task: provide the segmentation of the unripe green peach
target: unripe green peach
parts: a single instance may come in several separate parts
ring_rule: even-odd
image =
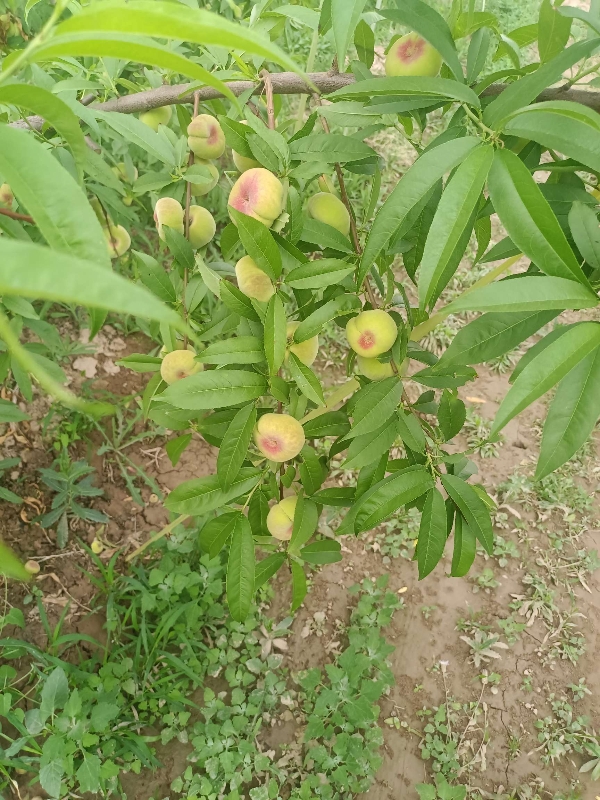
[[[335,195],[328,192],[321,192],[314,195],[309,199],[307,209],[309,214],[312,218],[329,225],[340,231],[343,235],[348,236],[350,229],[350,217],[347,209],[340,199]]]
[[[184,350],[175,350],[166,354],[163,359],[161,364],[160,373],[162,378],[167,384],[171,384],[177,381],[195,374],[203,369],[203,365],[199,362],[195,361],[195,351],[191,348]]]
[[[262,167],[260,163],[254,159],[240,154],[233,150],[232,152],[233,161],[239,172],[243,173],[244,172],[250,169]]]
[[[214,237],[216,230],[216,223],[211,213],[206,209],[197,205],[191,205],[189,212],[190,223],[189,228],[189,241],[193,248],[205,247]]]
[[[118,164],[111,168],[116,177],[123,181],[132,183],[137,180],[138,176],[138,171],[136,167],[133,167],[132,179],[130,182],[128,175],[125,163],[120,161]]]
[[[437,50],[416,32],[412,32],[401,37],[393,43],[386,56],[385,71],[387,76],[411,76],[434,77],[438,75],[442,64],[442,58]]]
[[[267,528],[273,537],[281,541],[289,541],[292,537],[294,518],[298,497],[294,495],[285,498],[271,508],[268,513],[266,521]]]
[[[0,207],[12,208],[11,207],[14,201],[14,196],[12,191],[10,187],[7,183],[3,183],[5,184],[0,185]]]
[[[187,129],[188,137],[188,144],[193,153],[198,157],[202,159],[217,159],[225,152],[225,136],[217,119],[207,114],[201,114],[192,119]]]
[[[202,196],[208,193],[217,185],[219,178],[219,172],[216,166],[207,160],[198,159],[195,163],[207,168],[212,178],[211,182],[207,183],[197,183],[199,184],[192,183],[191,188],[191,194],[194,196]]]
[[[184,210],[181,204],[173,198],[167,197],[163,197],[158,200],[155,206],[154,213],[154,218],[160,239],[164,241],[165,237],[163,229],[164,226],[170,227],[182,234],[184,233]]]
[[[239,260],[235,266],[235,271],[240,291],[248,297],[258,300],[262,302],[266,302],[274,295],[275,290],[269,276],[257,266],[254,260],[249,256],[244,256]]]
[[[142,122],[150,127],[157,132],[160,124],[167,125],[172,117],[172,110],[170,106],[164,106],[150,110],[141,114],[139,118]]]
[[[360,356],[375,358],[390,349],[397,337],[397,326],[391,315],[380,309],[375,309],[362,312],[348,321],[346,328],[347,339],[353,350]]]
[[[394,373],[390,362],[381,362],[376,358],[366,358],[358,354],[357,359],[357,365],[362,375],[373,381],[381,380],[385,378],[391,377]]]
[[[25,569],[30,575],[34,575],[39,573],[41,568],[39,563],[34,560],[28,560],[24,565]]]
[[[131,239],[129,233],[123,226],[111,224],[108,228],[102,228],[107,240],[108,248],[111,258],[117,258],[123,255],[129,248],[131,244]]]
[[[276,413],[267,413],[260,417],[254,431],[254,440],[260,452],[270,460],[277,462],[282,462],[292,459],[299,454],[305,443],[305,435],[303,427],[298,420],[288,415]]]
[[[229,206],[258,220],[270,228],[275,220],[283,211],[283,187],[277,176],[265,169],[260,167],[249,169],[242,174],[231,189],[228,202]]]
[[[104,549],[104,546],[101,541],[96,538],[95,537],[90,546],[90,548],[94,554],[98,555],[102,553]]]
[[[337,192],[333,183],[330,177],[324,174],[318,177],[318,185],[321,191],[322,192],[337,195]]]
[[[287,324],[286,334],[288,341],[292,342],[288,346],[286,354],[286,363],[290,352],[294,353],[299,360],[307,366],[311,366],[315,360],[318,352],[319,344],[318,334],[311,338],[300,343],[293,343],[292,338],[294,333],[299,326],[301,322],[291,322]]]

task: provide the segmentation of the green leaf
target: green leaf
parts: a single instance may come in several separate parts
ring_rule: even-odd
[[[551,0],[542,0],[539,13],[538,24],[538,48],[541,62],[546,63],[560,54],[566,46],[570,35],[572,20],[560,14],[558,9]]]
[[[83,758],[83,762],[76,773],[80,791],[84,793],[89,792],[98,793],[100,789],[100,775],[101,763],[100,759],[97,755],[82,751]]]
[[[176,466],[185,450],[191,442],[192,438],[192,433],[187,433],[168,441],[165,446],[165,449],[173,467]]]
[[[218,555],[229,539],[237,525],[242,523],[238,518],[243,515],[238,511],[226,513],[209,520],[202,528],[199,535],[199,544],[201,549],[208,554],[209,558],[214,558]]]
[[[292,599],[291,610],[293,614],[302,604],[307,593],[307,583],[305,574],[302,566],[295,561],[291,561],[290,566],[292,577]]]
[[[564,50],[560,54],[531,73],[509,85],[499,96],[486,107],[483,117],[485,124],[495,129],[499,129],[504,120],[517,110],[529,105],[544,89],[560,80],[564,72],[569,69],[581,59],[589,57],[600,45],[600,40],[594,39],[579,42]]]
[[[477,364],[492,360],[512,350],[555,318],[557,311],[533,311],[535,312],[505,313],[488,313],[474,320],[459,330],[437,365],[456,364]]]
[[[66,675],[62,667],[56,667],[50,674],[43,685],[40,698],[40,716],[45,720],[54,715],[55,711],[63,707],[67,700],[69,695],[69,689]]]
[[[31,575],[24,567],[19,559],[8,546],[0,542],[0,575],[16,580],[27,581],[31,579]]]
[[[64,139],[71,150],[81,178],[87,156],[87,145],[77,117],[67,104],[51,93],[39,87],[21,83],[19,84],[11,84],[0,87],[0,103],[11,104],[28,110],[43,117],[60,135]]]
[[[491,555],[493,550],[493,529],[489,509],[475,489],[463,480],[454,475],[447,474],[441,476],[442,483],[447,493],[466,520],[471,531],[487,552]]]
[[[302,264],[292,269],[285,278],[285,283],[293,288],[306,289],[318,289],[341,283],[343,279],[354,271],[354,266],[343,260],[331,258],[332,259],[319,259]]]
[[[107,243],[100,224],[83,191],[71,176],[60,164],[57,159],[28,133],[5,125],[0,125],[0,172],[11,187],[19,202],[33,218],[43,236],[51,247],[63,253],[89,260],[107,269],[110,265]],[[83,302],[97,308],[89,291],[88,292],[89,301]],[[4,260],[0,258],[0,268],[4,268]],[[18,242],[23,247],[28,245],[24,242]],[[13,246],[17,243],[2,243]]]
[[[246,402],[256,399],[267,392],[266,379],[257,373],[245,370],[220,369],[201,372],[178,381],[170,386],[160,395],[160,399],[165,401],[178,408],[198,410],[221,408]]]
[[[239,236],[243,246],[249,256],[253,259],[257,266],[273,280],[277,280],[281,274],[282,268],[281,254],[268,228],[261,222],[230,207],[229,212],[236,224]]]
[[[61,794],[62,782],[62,777],[65,771],[63,760],[57,758],[41,767],[39,774],[40,783],[43,789],[53,798],[59,798]]]
[[[413,501],[434,487],[434,482],[429,472],[422,466],[416,465],[394,473],[378,483],[362,495],[354,509],[355,515],[355,532],[359,533],[371,530],[396,511],[402,506]]]
[[[461,431],[466,419],[466,408],[464,402],[446,389],[444,389],[440,401],[438,411],[438,423],[444,437],[445,441],[451,440]]]
[[[319,516],[319,511],[316,503],[311,500],[304,497],[301,493],[298,497],[294,518],[292,534],[288,547],[288,553],[295,555],[299,555],[300,549],[307,543],[314,533],[317,527]]]
[[[557,219],[526,165],[513,153],[507,150],[496,151],[489,178],[488,187],[495,210],[514,244],[547,275],[575,280],[587,287],[588,283],[560,226]]]
[[[260,318],[250,298],[241,292],[238,287],[226,280],[221,280],[219,283],[219,290],[220,298],[229,309],[240,316],[258,323]]]
[[[300,390],[307,398],[318,406],[324,406],[325,404],[322,387],[318,378],[311,368],[306,365],[292,352],[289,353],[288,365],[292,378]]]
[[[571,232],[576,245],[586,262],[595,269],[600,269],[600,229],[597,216],[594,210],[579,200],[572,204],[568,219]]]
[[[439,145],[420,156],[403,176],[380,208],[375,218],[367,239],[357,275],[357,285],[361,285],[375,260],[388,244],[412,209],[420,203],[439,180],[447,173],[463,161],[471,150],[479,144],[477,137],[462,137]]]
[[[494,436],[516,415],[555,385],[583,359],[600,345],[600,324],[592,322],[584,322],[573,326],[535,357],[519,375],[500,405],[490,435]]]
[[[364,159],[377,155],[373,149],[358,139],[345,136],[341,134],[330,134],[318,133],[298,139],[290,143],[290,152],[292,160],[299,161],[317,161],[327,163],[345,163]]]
[[[307,439],[316,438],[320,438],[326,436],[343,436],[350,430],[350,425],[347,415],[342,411],[329,411],[305,422],[303,427]]]
[[[419,296],[421,308],[433,305],[451,278],[458,265],[452,256],[470,221],[477,206],[494,157],[494,149],[489,145],[481,145],[470,152],[459,166],[443,192],[428,235],[421,264],[419,278]]]
[[[563,278],[524,275],[526,276],[501,281],[466,292],[460,297],[445,307],[445,313],[452,314],[464,311],[505,312],[533,312],[538,311],[592,308],[598,304],[598,298],[591,290],[574,281]]]
[[[249,404],[238,411],[228,427],[220,447],[217,459],[217,473],[221,487],[225,492],[229,490],[233,481],[238,475],[242,465],[247,456],[256,420],[256,409],[254,404]]]
[[[467,55],[467,81],[470,85],[475,81],[485,66],[490,46],[491,38],[491,31],[486,27],[482,27],[472,35]]]
[[[398,417],[396,416],[386,421],[375,430],[367,434],[361,435],[351,440],[347,458],[342,465],[343,469],[360,469],[375,462],[395,444],[400,432]]]
[[[396,9],[377,12],[387,18],[400,23],[417,32],[431,44],[440,54],[458,81],[464,82],[464,77],[451,31],[445,19],[433,8],[421,0],[396,0]]]
[[[344,72],[345,60],[349,45],[353,38],[355,30],[366,4],[366,0],[331,0],[331,12],[332,28],[338,63],[340,71]]]
[[[30,419],[29,415],[24,412],[14,403],[0,398],[0,424],[5,423],[18,422]]]
[[[165,241],[170,252],[177,263],[184,269],[192,270],[195,264],[194,257],[194,252],[189,241],[178,231],[165,225],[164,231]]]
[[[323,539],[311,543],[305,547],[300,552],[300,557],[306,562],[319,565],[334,563],[342,560],[341,549],[341,544],[337,541],[329,539]]]
[[[174,149],[169,140],[157,133],[144,123],[132,115],[113,112],[101,112],[94,112],[116,133],[125,140],[139,147],[156,159],[173,168],[177,167]]]
[[[286,329],[287,324],[284,306],[279,294],[275,293],[269,300],[265,317],[264,326],[264,349],[270,375],[275,375],[283,363],[285,356],[287,340]]]
[[[139,276],[144,285],[149,289],[162,301],[176,303],[177,297],[173,284],[163,266],[159,264],[154,258],[144,253],[134,250],[132,252],[135,257]]]
[[[417,556],[419,575],[419,581],[431,573],[442,557],[447,539],[447,522],[444,498],[437,489],[433,488],[427,495],[422,513],[417,544]]]
[[[403,385],[399,378],[393,376],[369,385],[369,391],[360,393],[353,411],[353,425],[346,438],[348,439],[370,433],[380,428],[386,421],[390,419],[398,407],[402,397]]]
[[[238,622],[243,622],[248,614],[254,593],[255,579],[255,557],[254,542],[250,525],[247,519],[243,514],[239,514],[232,536],[227,567],[226,589],[228,606],[233,619]]]
[[[180,329],[185,328],[179,315],[160,301],[146,289],[99,265],[98,262],[59,253],[39,245],[0,237],[0,294],[69,303],[109,310],[116,313],[129,314],[166,323]]]
[[[454,532],[454,545],[451,569],[451,577],[462,577],[468,573],[474,561],[476,553],[476,545],[477,539],[467,522],[459,512],[456,516]]]
[[[526,368],[529,363],[558,338],[568,331],[574,324],[556,324],[554,328],[540,340],[526,350],[519,360],[509,378],[509,382],[513,383],[521,372]]]
[[[214,475],[183,482],[176,487],[168,496],[164,502],[167,509],[178,514],[202,515],[219,508],[250,491],[260,480],[261,472],[254,468],[242,468],[234,480],[229,490],[224,493],[221,488],[218,477]]]
[[[375,41],[374,32],[365,20],[361,19],[355,29],[354,34],[354,42],[359,60],[369,68],[373,65],[375,52],[374,53]]]
[[[446,101],[456,101],[480,108],[480,99],[470,87],[451,79],[434,77],[414,77],[379,77],[356,82],[343,87],[327,96],[333,100],[342,98],[368,100],[373,97],[384,97],[389,96],[395,99],[405,96],[412,98],[416,96],[430,97],[432,102],[439,99]]]
[[[309,219],[305,219],[300,240],[317,245],[324,248],[330,248],[345,253],[354,253],[353,248],[348,238],[339,231],[331,226],[317,220]]]
[[[544,428],[535,479],[540,480],[570,459],[586,441],[592,432],[600,415],[600,349],[596,349],[585,358],[562,380],[550,405]]]
[[[400,437],[405,445],[415,452],[424,453],[426,449],[426,439],[420,424],[416,416],[411,411],[401,411],[398,416],[399,430]]]
[[[281,567],[285,562],[286,558],[284,553],[273,553],[273,554],[256,563],[255,574],[255,591],[257,590],[273,576]]]
[[[360,309],[362,305],[360,300],[356,295],[346,294],[342,294],[320,306],[305,319],[300,324],[294,333],[294,342],[300,343],[311,338],[320,333],[324,326],[333,319],[339,316],[351,313]]]
[[[265,357],[263,343],[258,337],[250,336],[240,336],[238,337],[218,340],[212,343],[198,356],[198,360],[208,364],[249,364],[263,362]]]
[[[509,119],[504,126],[504,131],[509,134],[538,142],[546,148],[558,151],[596,171],[600,171],[600,115],[595,111],[575,102],[558,101],[538,103],[528,107]]]

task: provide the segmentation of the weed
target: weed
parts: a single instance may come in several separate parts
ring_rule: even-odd
[[[497,441],[490,442],[489,439],[491,428],[491,422],[481,416],[477,410],[471,407],[467,411],[467,415],[464,427],[464,432],[467,438],[467,444],[471,451],[478,454],[482,458],[488,458],[497,457],[501,446],[504,440],[503,436],[499,436]]]

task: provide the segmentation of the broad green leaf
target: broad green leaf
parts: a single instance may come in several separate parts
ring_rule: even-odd
[[[541,62],[545,63],[557,56],[564,50],[570,35],[572,20],[560,14],[558,9],[551,0],[542,0],[539,13],[538,24],[538,48]]]
[[[490,171],[488,187],[495,210],[514,244],[544,272],[551,276],[571,279],[587,286],[588,282],[553,212],[527,167],[515,154],[507,150],[497,151]]]
[[[283,5],[273,9],[273,13],[280,14],[285,16],[301,24],[314,30],[318,29],[319,17],[318,12],[306,7],[298,5]]]
[[[348,507],[352,505],[355,497],[355,491],[354,487],[333,487],[322,489],[316,493],[313,497],[315,501],[324,505],[335,506]]]
[[[426,449],[426,440],[421,426],[416,416],[411,411],[401,411],[398,416],[399,430],[399,434],[405,446],[416,452],[424,453]]]
[[[438,420],[439,426],[446,441],[453,439],[461,430],[466,420],[466,408],[464,402],[445,388],[441,396],[438,411]]]
[[[341,546],[340,542],[329,539],[323,539],[311,543],[305,547],[300,552],[300,557],[306,562],[319,565],[338,562],[342,560],[341,550]]]
[[[325,404],[322,387],[317,376],[310,367],[306,365],[292,352],[289,353],[288,367],[292,378],[300,390],[307,398],[318,406],[324,406]]]
[[[493,529],[489,510],[477,491],[470,485],[460,478],[454,475],[447,474],[441,476],[442,483],[447,493],[466,520],[471,531],[480,542],[486,551],[491,555],[493,550]]]
[[[458,512],[456,516],[454,532],[454,545],[451,569],[451,577],[463,577],[468,573],[474,561],[476,553],[476,536],[463,516]]]
[[[290,566],[292,577],[292,597],[291,610],[293,614],[302,604],[307,593],[307,582],[303,567],[297,561],[291,561]]]
[[[397,416],[386,421],[375,430],[369,433],[358,436],[351,440],[347,458],[342,465],[342,469],[360,469],[378,461],[385,452],[389,451],[398,438],[400,431]]]
[[[317,133],[290,142],[290,152],[292,160],[311,161],[317,161],[327,163],[343,163],[361,160],[376,155],[375,151],[360,140],[339,134],[325,134]]]
[[[292,269],[285,278],[285,283],[293,288],[306,289],[319,289],[338,284],[347,276],[353,272],[355,267],[347,262],[339,259],[319,259],[302,264]]]
[[[360,394],[353,411],[353,426],[345,439],[349,439],[373,432],[381,427],[383,423],[390,419],[398,407],[402,397],[403,385],[399,378],[393,376],[369,385],[369,391]]]
[[[56,35],[77,31],[113,31],[119,33],[132,33],[138,36],[145,35],[197,43],[204,45],[222,47],[229,51],[236,49],[262,56],[293,72],[300,72],[296,64],[284,52],[258,31],[244,27],[228,20],[222,15],[160,0],[134,0],[130,2],[110,2],[89,6],[60,24],[55,31]]]
[[[255,564],[255,591],[257,590],[273,576],[281,567],[285,562],[286,558],[284,553],[273,553]]]
[[[300,478],[306,494],[310,496],[315,494],[320,488],[327,475],[327,472],[322,461],[317,455],[315,450],[306,443],[300,452],[300,456],[302,460],[299,468]]]
[[[260,318],[250,298],[241,292],[237,286],[226,280],[219,281],[219,294],[220,298],[227,307],[236,314],[240,316],[255,322],[260,322]]]
[[[572,206],[568,217],[570,229],[577,247],[587,263],[595,269],[600,269],[600,228],[596,214],[589,206],[576,200]]]
[[[373,30],[365,20],[361,19],[355,29],[354,34],[354,42],[359,60],[365,64],[369,69],[373,65],[375,52],[374,53],[375,42],[375,38]]]
[[[165,450],[173,467],[175,467],[180,460],[181,456],[192,440],[192,434],[188,433],[175,438],[167,442],[165,446]]]
[[[177,313],[165,305],[146,289],[131,282],[94,262],[59,253],[42,246],[0,237],[0,294],[84,305],[124,314],[130,314],[166,323],[178,328],[183,329],[183,322]]]
[[[110,262],[107,243],[99,222],[82,189],[52,154],[26,132],[0,124],[0,172],[11,187],[19,202],[33,218],[44,238],[53,249],[88,260],[108,269]],[[92,296],[93,292],[88,292],[88,298],[82,304],[96,306]],[[0,259],[0,268],[4,268],[4,259]]]
[[[201,515],[223,506],[254,488],[261,478],[261,472],[257,469],[244,467],[240,471],[227,492],[222,492],[217,475],[212,475],[184,482],[178,485],[168,496],[165,501],[165,505],[169,511],[180,514]]]
[[[343,436],[350,430],[350,425],[347,415],[342,411],[329,411],[305,422],[303,427],[305,432],[306,438],[320,438],[326,436]]]
[[[505,313],[500,312],[484,314],[459,330],[440,360],[439,364],[477,364],[492,360],[512,350],[556,317],[557,311],[533,311],[535,312]]]
[[[491,31],[486,27],[481,27],[475,32],[471,38],[467,55],[467,81],[470,85],[475,81],[485,66],[490,46],[491,38]]]
[[[300,240],[317,245],[321,247],[334,249],[343,253],[354,253],[353,248],[348,238],[339,231],[331,226],[317,220],[305,219]]]
[[[79,789],[83,793],[98,793],[100,789],[101,761],[99,757],[95,754],[83,751],[83,761],[76,773]]]
[[[254,542],[250,525],[247,519],[243,514],[239,514],[232,535],[227,568],[226,589],[228,606],[233,619],[238,622],[243,622],[248,614],[254,593],[255,581],[255,557]]]
[[[22,411],[17,404],[0,398],[0,424],[7,423],[24,421],[30,419],[29,415]]]
[[[470,151],[480,143],[476,137],[462,137],[439,145],[421,156],[417,160],[403,176],[380,208],[375,218],[367,239],[357,275],[357,285],[361,285],[375,260],[390,241],[414,207],[418,205],[441,178],[464,160]]]
[[[64,764],[64,760],[58,757],[41,767],[39,774],[39,780],[42,787],[48,794],[52,798],[59,798],[61,794],[62,780],[65,771]]]
[[[298,497],[294,518],[292,534],[288,547],[288,552],[297,556],[301,548],[307,543],[314,533],[317,527],[319,516],[319,511],[315,501],[303,497],[302,492]]]
[[[59,666],[54,669],[43,684],[40,700],[40,716],[45,720],[52,715],[54,715],[55,711],[63,707],[67,700],[69,695],[69,690],[67,678],[63,668]]]
[[[359,533],[371,530],[396,511],[402,506],[413,501],[434,487],[434,482],[430,474],[424,467],[416,465],[394,473],[381,481],[363,494],[353,510],[355,515],[354,530]]]
[[[480,99],[470,87],[451,79],[432,77],[414,77],[379,77],[362,81],[345,86],[328,95],[330,99],[343,98],[368,100],[373,97],[384,97],[389,96],[394,98],[420,96],[430,97],[432,102],[438,99],[463,103],[480,108]],[[372,108],[379,108],[376,104]]]
[[[267,387],[265,378],[257,373],[245,370],[220,369],[201,372],[178,381],[170,386],[160,395],[160,399],[165,401],[178,408],[184,408],[194,410],[212,409],[235,405],[253,400],[266,393]]]
[[[466,311],[501,312],[525,312],[532,313],[536,311],[592,308],[598,305],[598,297],[585,286],[574,281],[563,278],[526,275],[493,283],[466,293],[445,307],[444,312],[450,314]]]
[[[159,265],[155,259],[145,253],[133,250],[132,252],[135,257],[139,276],[142,283],[156,295],[161,301],[176,303],[177,297],[173,284],[163,266]]]
[[[331,0],[331,13],[332,27],[338,63],[340,71],[344,71],[346,55],[355,30],[366,4],[366,0]]]
[[[24,567],[20,560],[8,546],[0,542],[0,575],[14,580],[27,581],[31,579],[31,575]]]
[[[499,96],[486,107],[483,118],[486,125],[498,130],[504,120],[514,112],[532,103],[543,90],[560,80],[564,72],[569,69],[581,59],[589,57],[600,45],[599,39],[578,42],[565,50],[557,56],[531,73],[509,85]]]
[[[568,331],[575,323],[572,324],[556,324],[555,327],[540,340],[526,350],[519,360],[516,366],[509,377],[509,382],[513,383],[521,372],[526,368],[529,363],[558,338]]]
[[[583,359],[600,345],[600,324],[592,322],[584,322],[573,326],[546,348],[523,369],[500,405],[490,435],[494,436],[515,416],[555,385]]]
[[[229,212],[236,224],[240,239],[248,255],[253,259],[257,266],[273,280],[277,280],[281,274],[282,266],[281,254],[268,228],[261,222],[230,207]]]
[[[329,322],[336,317],[354,312],[361,308],[361,301],[356,295],[346,294],[342,294],[324,304],[318,308],[304,320],[300,324],[294,333],[294,342],[299,343],[309,339],[321,332],[322,328]]]
[[[87,145],[77,117],[69,107],[69,106],[53,94],[39,87],[20,83],[22,84],[11,84],[0,87],[0,103],[12,104],[25,109],[41,116],[59,133],[66,142],[71,150],[81,177],[87,155]]]
[[[447,520],[444,499],[437,489],[433,488],[427,495],[423,509],[420,523],[417,547],[417,558],[419,574],[419,581],[431,573],[442,558],[447,539]]]
[[[287,325],[285,311],[280,295],[276,293],[269,300],[265,317],[264,326],[264,349],[270,375],[275,375],[283,363],[285,356],[287,339],[286,330]]]
[[[199,543],[201,550],[207,553],[211,559],[216,557],[228,541],[237,525],[240,524],[239,517],[243,515],[238,511],[226,513],[211,519],[201,528],[199,535]]]
[[[570,459],[586,441],[592,432],[600,415],[600,347],[586,357],[562,380],[550,405],[544,428],[535,478],[539,480],[549,474]]]
[[[105,123],[123,139],[139,147],[156,159],[173,168],[177,165],[174,149],[168,140],[154,131],[147,125],[132,115],[115,112],[96,112]]]
[[[481,145],[470,152],[459,166],[443,192],[428,235],[421,264],[419,278],[419,296],[421,308],[433,305],[447,284],[458,264],[452,256],[479,202],[484,185],[494,157],[494,149],[489,145]]]
[[[435,9],[421,0],[396,0],[396,9],[377,12],[388,19],[400,23],[417,32],[427,40],[440,54],[458,81],[464,82],[464,78],[453,37],[447,22]]]
[[[256,407],[251,404],[241,408],[230,423],[220,447],[217,459],[217,473],[221,487],[224,491],[228,491],[233,481],[237,476],[242,465],[247,456],[256,420]]]
[[[258,337],[250,336],[242,336],[233,338],[218,340],[212,343],[198,356],[198,360],[207,364],[249,364],[263,362],[265,358],[263,343]]]
[[[537,103],[511,117],[503,126],[506,133],[538,142],[546,148],[557,151],[587,166],[594,171],[600,171],[600,116],[597,112],[578,103],[563,101]]]

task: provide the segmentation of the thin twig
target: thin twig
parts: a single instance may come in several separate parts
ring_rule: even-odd
[[[185,237],[189,239],[190,218],[189,218],[191,202],[192,185],[191,181],[186,181],[186,196],[184,221],[185,229]],[[188,282],[188,268],[184,266],[183,283],[183,315],[187,326],[188,314],[186,302],[186,293]],[[199,104],[199,92],[194,92],[194,102],[192,119],[198,116]],[[194,163],[195,158],[194,153],[191,149],[188,160],[188,170]],[[184,345],[183,349],[186,350],[188,343],[187,331],[184,337]]]
[[[19,220],[32,224],[35,222],[31,216],[12,211],[12,210],[4,208],[0,208],[0,214],[8,217],[12,219]]]
[[[275,130],[276,124],[274,107],[273,86],[271,76],[267,70],[264,70],[260,73],[263,80],[265,90],[267,110],[268,126],[270,130]]]

